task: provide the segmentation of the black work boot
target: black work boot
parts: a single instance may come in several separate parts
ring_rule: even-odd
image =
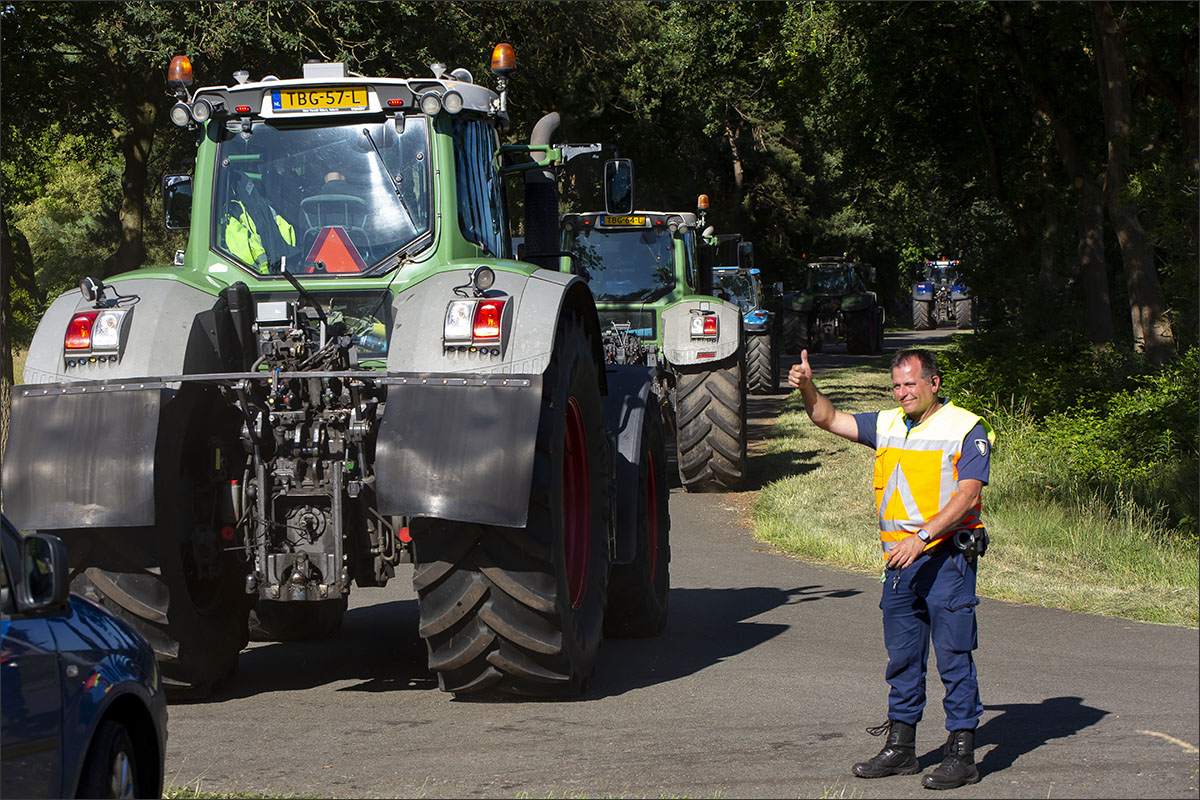
[[[923,787],[930,789],[952,789],[977,782],[981,779],[974,760],[974,730],[951,731],[943,749],[944,759],[935,770],[922,778]]]
[[[875,728],[868,728],[867,732],[877,736],[887,732],[886,746],[870,761],[856,763],[852,771],[855,776],[863,778],[876,778],[894,775],[908,775],[917,773],[920,769],[915,753],[915,726],[890,719],[885,724]]]

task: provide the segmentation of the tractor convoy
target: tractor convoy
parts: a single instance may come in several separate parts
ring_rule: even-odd
[[[770,394],[779,386],[780,355],[844,338],[850,353],[881,352],[884,311],[862,282],[874,269],[841,258],[808,263],[801,284],[770,311],[749,241],[709,226],[706,194],[693,210],[635,210],[632,161],[616,157],[603,162],[604,210],[561,212],[558,189],[569,161],[596,160],[607,145],[555,143],[559,115],[544,115],[524,144],[500,144],[509,127],[507,87],[516,56],[502,43],[491,54],[496,90],[477,84],[469,71],[432,63],[426,77],[363,77],[340,63],[306,63],[299,77],[252,79],[240,69],[231,84],[193,88],[191,63],[177,55],[167,74],[177,100],[169,117],[196,147],[188,169],[162,179],[164,222],[188,237],[171,266],[134,270],[103,281],[90,277],[49,304],[30,344],[22,384],[13,388],[11,428],[2,467],[7,517],[22,530],[57,533],[68,547],[73,588],[133,624],[151,642],[172,697],[203,697],[232,677],[247,640],[323,639],[338,633],[352,588],[384,585],[409,563],[429,664],[444,692],[576,695],[594,669],[603,636],[650,636],[663,630],[668,612],[670,545],[668,442],[673,440],[679,483],[687,492],[736,490],[747,471],[747,393]],[[931,273],[912,294],[915,326],[972,315],[959,282],[944,292]],[[509,220],[505,182],[513,176],[524,186],[523,220]]]
[[[595,665],[602,635],[655,635],[666,622],[670,559],[666,435],[654,369],[606,360],[612,312],[599,313],[586,277],[513,259],[503,178],[526,173],[526,229],[553,238],[558,230],[556,178],[566,160],[601,150],[599,144],[554,145],[555,114],[538,123],[529,145],[501,145],[514,52],[504,43],[492,55],[497,91],[476,84],[468,71],[435,64],[427,77],[366,78],[337,63],[307,63],[301,77],[252,81],[241,71],[232,85],[192,89],[191,64],[178,56],[168,74],[178,97],[170,118],[196,141],[194,168],[163,180],[166,222],[189,232],[174,266],[128,272],[103,283],[93,278],[54,300],[37,328],[12,405],[13,424],[3,464],[6,515],[23,530],[52,531],[68,543],[75,588],[134,624],[152,643],[173,696],[203,696],[232,675],[249,635],[278,640],[331,636],[341,623],[352,586],[381,586],[410,561],[429,666],[446,692],[569,695],[579,691]],[[710,368],[727,369],[733,429],[729,481],[744,470],[739,327],[734,312],[709,298],[661,313],[683,325],[669,328],[662,354],[711,406]],[[678,278],[677,261],[694,271],[695,216],[647,215],[635,229],[634,245]],[[686,434],[694,437],[696,400],[679,399]],[[717,461],[697,446],[684,449],[688,463]],[[667,281],[643,295],[650,304],[675,291]],[[718,467],[710,462],[688,478],[705,481]]]

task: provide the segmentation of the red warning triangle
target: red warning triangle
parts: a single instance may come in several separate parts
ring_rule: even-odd
[[[341,272],[363,272],[367,266],[345,230],[339,225],[322,228],[305,261],[311,267],[319,261],[324,263],[326,271],[330,273]]]

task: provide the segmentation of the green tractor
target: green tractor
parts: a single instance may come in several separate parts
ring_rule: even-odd
[[[633,210],[633,165],[628,159],[612,159],[605,164],[606,210],[565,214],[561,217],[563,268],[582,275],[595,295],[606,364],[639,364],[649,369],[654,390],[676,441],[680,483],[689,492],[739,489],[746,473],[746,367],[741,312],[737,305],[712,297],[712,261],[717,240],[706,223],[708,196],[700,195],[696,212]]]
[[[503,177],[538,172],[526,227],[557,231],[555,171],[569,158],[601,147],[550,144],[557,115],[540,123],[529,145],[502,145],[513,51],[501,43],[491,58],[498,92],[475,83],[469,71],[434,64],[426,78],[363,78],[339,63],[307,63],[301,77],[252,81],[240,71],[233,85],[191,89],[191,62],[177,56],[168,75],[178,97],[170,118],[196,140],[194,169],[163,179],[166,225],[189,232],[174,265],[128,272],[105,283],[91,279],[53,301],[37,328],[12,405],[13,425],[2,466],[7,516],[23,529],[53,531],[68,543],[75,588],[131,622],[153,645],[173,696],[202,696],[232,676],[249,635],[276,640],[328,637],[339,629],[352,586],[382,586],[409,562],[430,668],[444,691],[561,695],[577,693],[593,670],[603,634],[653,635],[665,623],[669,585],[669,523],[664,428],[646,369],[606,365],[596,304],[585,279],[513,259]]]
[[[785,353],[798,353],[804,349],[819,353],[825,345],[844,340],[849,354],[881,353],[883,346],[884,312],[875,293],[866,289],[866,281],[874,281],[875,268],[840,257],[822,257],[804,267],[800,286],[783,294],[782,327]]]

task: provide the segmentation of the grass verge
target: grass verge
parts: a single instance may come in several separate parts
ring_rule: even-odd
[[[997,446],[993,454],[989,486],[984,489],[984,516],[991,542],[979,573],[978,592],[982,596],[1083,612],[1194,628],[1200,626],[1200,560],[1194,543],[1179,540],[1129,500],[1104,501],[1085,492],[1048,495],[1038,490],[1036,476],[1047,453],[1032,446],[1018,417],[997,421]],[[869,484],[874,452],[816,428],[806,415],[798,392],[787,398],[765,449],[766,463],[789,463],[797,468],[767,480],[754,506],[755,536],[803,559],[876,575],[881,569],[875,507]],[[840,410],[851,413],[889,408],[893,403],[885,360],[874,364],[826,373],[816,382]]]

